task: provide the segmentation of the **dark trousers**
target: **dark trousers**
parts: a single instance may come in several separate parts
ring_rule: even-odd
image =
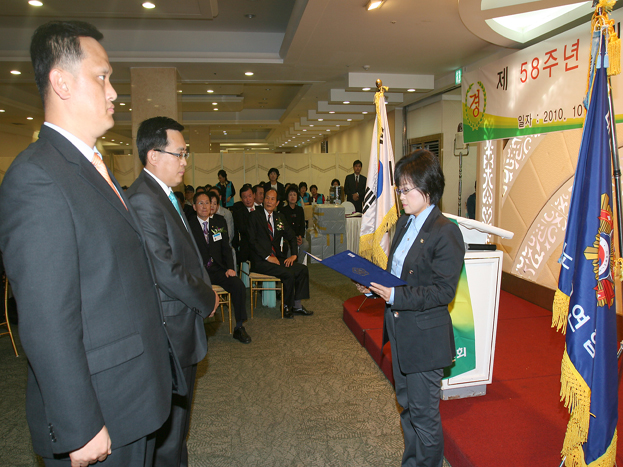
[[[405,449],[402,460],[402,465],[410,467],[441,467],[443,463],[444,441],[440,414],[439,409],[441,382],[443,375],[443,368],[424,372],[405,374],[400,371],[398,356],[394,320],[393,315],[390,311],[386,311],[385,320],[391,347],[393,371],[397,401],[403,409],[401,416],[401,423],[404,437]]]
[[[103,463],[98,462],[97,465],[101,465],[107,467],[151,467],[152,465],[155,442],[155,435],[152,434],[127,445],[115,448],[113,444],[111,453]],[[69,456],[64,456],[61,458],[53,459],[43,458],[46,467],[67,467],[71,465]]]
[[[247,320],[246,305],[246,287],[240,278],[236,276],[226,277],[225,272],[222,268],[210,268],[209,272],[209,276],[212,283],[221,287],[231,295],[232,304],[235,317],[237,323]]]
[[[187,437],[189,429],[190,417],[197,366],[196,364],[182,369],[189,393],[185,397],[173,393],[171,412],[166,422],[156,433],[156,443],[153,467],[188,467]]]
[[[308,268],[302,264],[295,262],[289,267],[285,267],[282,262],[278,265],[262,260],[251,264],[251,271],[262,274],[271,275],[277,277],[282,281],[284,290],[284,305],[292,308],[295,300],[309,299],[309,277]]]

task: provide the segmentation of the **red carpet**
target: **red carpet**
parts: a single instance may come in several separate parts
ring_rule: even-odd
[[[445,439],[445,456],[453,467],[541,466],[556,467],[560,465],[560,453],[569,415],[560,400],[560,363],[564,346],[564,336],[551,328],[551,312],[502,291],[500,298],[500,304],[493,378],[485,396],[440,402]],[[355,312],[363,300],[360,295],[344,302],[344,321],[393,385],[389,344],[381,351],[383,303],[378,300],[366,302],[359,313]],[[619,388],[619,440],[617,450],[617,464],[623,467],[623,405],[620,400],[623,390]]]

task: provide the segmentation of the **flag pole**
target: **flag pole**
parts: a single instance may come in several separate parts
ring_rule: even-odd
[[[381,92],[381,97],[384,98],[384,92],[381,79],[377,79],[376,82],[377,92]],[[398,195],[394,189],[395,206],[397,213],[398,217],[400,217],[399,200]],[[391,173],[391,179],[394,180],[394,167],[390,167]],[[381,131],[379,130],[377,133],[380,142]],[[376,106],[377,115],[379,114],[378,109],[378,102]],[[379,128],[383,127],[379,118]],[[379,153],[377,150],[377,154]],[[389,135],[386,136],[389,137]],[[395,184],[395,179],[394,182]]]

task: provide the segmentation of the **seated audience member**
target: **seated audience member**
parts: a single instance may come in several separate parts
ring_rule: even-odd
[[[232,212],[235,212],[237,210],[245,207],[243,201],[241,200],[236,202],[235,202],[232,209]],[[252,185],[248,183],[244,183],[242,187],[239,192],[239,194],[246,190],[248,187],[248,189],[252,189]]]
[[[331,183],[331,186],[334,187],[341,187],[341,183],[340,183],[339,179],[333,179]],[[340,194],[339,198],[342,203],[344,200],[344,194],[343,190],[340,190]]]
[[[324,204],[325,202],[325,198],[323,194],[318,194],[318,189],[316,185],[311,185],[310,190],[312,203],[319,204]]]
[[[298,198],[299,198],[296,186],[291,185],[288,190],[286,196],[288,203],[286,206],[281,208],[280,212],[283,214],[290,225],[296,237],[298,249],[297,252],[298,262],[302,263],[305,259],[306,253],[309,249],[309,245],[305,237],[305,216],[303,208],[297,204]]]
[[[298,205],[310,205],[311,203],[311,198],[310,193],[307,192],[308,187],[306,182],[302,182],[300,183],[299,184],[300,204]]]
[[[219,189],[221,200],[221,206],[225,207],[229,209],[234,206],[235,189],[233,183],[227,179],[227,172],[222,169],[218,171],[218,176],[219,182],[215,185]]]
[[[218,285],[231,294],[231,297],[236,323],[232,338],[246,344],[251,342],[251,338],[247,333],[243,325],[247,318],[246,309],[246,288],[241,280],[236,274],[234,266],[234,259],[229,241],[225,219],[216,213],[220,199],[213,191],[207,194],[200,193],[194,196],[194,208],[196,215],[188,218],[188,224],[197,244],[205,267],[212,283]]]
[[[279,170],[273,167],[273,168],[269,169],[268,173],[269,181],[263,183],[264,193],[266,193],[270,187],[276,190],[279,203],[285,199],[285,188],[283,184],[277,181],[280,175]]]
[[[251,271],[278,277],[283,282],[284,296],[284,318],[293,318],[293,313],[308,315],[314,314],[303,307],[301,300],[309,298],[309,276],[307,267],[300,263],[296,262],[297,256],[296,252],[298,248],[296,237],[289,224],[281,213],[275,211],[278,202],[276,189],[268,189],[265,193],[263,209],[257,209],[250,214],[249,230],[251,265]],[[288,248],[292,254],[288,256]]]
[[[243,204],[242,208],[234,210],[233,214],[235,235],[232,241],[232,244],[236,252],[238,264],[249,260],[249,242],[248,228],[250,215],[255,209],[253,190],[250,184],[243,186],[240,190],[239,195]]]
[[[195,194],[200,193],[205,193],[207,191],[205,187],[203,186],[197,186],[196,191],[195,189]],[[194,198],[194,195],[193,196]]]
[[[221,215],[225,219],[227,227],[229,239],[235,237],[236,235],[232,212],[227,209],[221,205],[220,198],[220,192],[217,187],[213,187],[206,193],[215,193],[219,198],[219,204],[217,214]],[[234,264],[236,265],[237,263],[234,250],[232,246],[232,251],[234,254]]]
[[[207,184],[204,186],[205,192],[209,192],[213,187],[212,185],[208,184]]]
[[[253,187],[254,200],[254,204],[257,208],[257,206],[261,206],[263,205],[264,197],[264,189],[263,185],[259,184]]]
[[[189,205],[192,206],[193,204],[194,193],[195,191],[193,186],[191,185],[186,185],[185,188],[185,205]]]
[[[180,191],[174,191],[174,194],[178,201],[180,206],[180,209],[183,208],[185,202],[185,198],[184,193],[183,193]]]

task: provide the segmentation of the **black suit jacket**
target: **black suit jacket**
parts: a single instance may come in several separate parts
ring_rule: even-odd
[[[354,173],[346,176],[344,187],[344,192],[345,192],[347,201],[353,203],[355,207],[357,212],[362,212],[362,205],[364,198],[366,188],[367,178],[360,174],[359,179],[358,186],[355,181],[355,177]],[[359,194],[359,199],[356,201],[353,200],[353,196],[354,192]]]
[[[289,224],[281,213],[273,211],[274,235],[271,243],[267,219],[264,208],[260,208],[250,213],[249,222],[250,260],[255,263],[265,261],[265,258],[273,254],[272,247],[274,247],[277,257],[281,263],[288,257],[288,246],[291,255],[296,255],[298,250],[296,237]]]
[[[285,217],[296,236],[305,237],[305,214],[303,208],[297,205],[296,204],[292,209],[289,204],[280,208],[279,212]]]
[[[278,200],[279,202],[283,202],[286,198],[285,191],[285,186],[281,183],[277,181],[277,188]],[[271,184],[270,180],[268,181],[263,183],[264,191],[266,192],[267,190],[271,188]]]
[[[229,269],[234,269],[233,257],[227,232],[227,227],[225,219],[218,214],[214,214],[209,220],[210,243],[206,243],[202,225],[196,215],[188,219],[192,233],[201,255],[204,267],[211,258],[212,264],[208,271],[209,272],[221,269],[225,271]],[[214,241],[214,236],[217,232],[221,233],[220,240]]]
[[[143,171],[126,192],[131,204],[136,210],[145,233],[147,246],[152,258],[168,331],[174,348],[182,366],[186,367],[197,363],[203,359],[207,352],[207,341],[203,321],[213,310],[216,298],[193,237],[186,228],[181,217],[161,187],[152,176]]]
[[[90,440],[106,425],[114,448],[132,442],[153,432],[163,424],[169,414],[172,382],[169,348],[155,282],[144,243],[143,232],[133,209],[119,185],[111,177],[127,206],[127,210],[104,179],[78,149],[54,129],[43,125],[38,139],[15,159],[0,186],[0,244],[6,269],[19,309],[19,333],[28,361],[28,381],[26,397],[26,413],[35,452],[46,458],[78,449]]]
[[[241,209],[235,210],[233,213],[234,225],[235,234],[231,242],[236,252],[237,261],[240,263],[250,260],[250,250],[249,227],[251,213],[245,206]],[[264,209],[260,206],[254,209]]]
[[[444,217],[438,208],[434,207],[407,254],[400,277],[407,282],[407,286],[395,287],[394,305],[388,307],[399,315],[395,320],[398,358],[401,371],[406,374],[433,370],[450,366],[455,355],[455,345],[451,319],[447,306],[453,301],[464,260],[465,250],[462,235],[458,226]],[[390,271],[394,253],[406,231],[406,226],[409,216],[402,216],[398,221],[396,231],[390,251],[387,270]],[[387,342],[387,329],[384,328],[383,345]]]

